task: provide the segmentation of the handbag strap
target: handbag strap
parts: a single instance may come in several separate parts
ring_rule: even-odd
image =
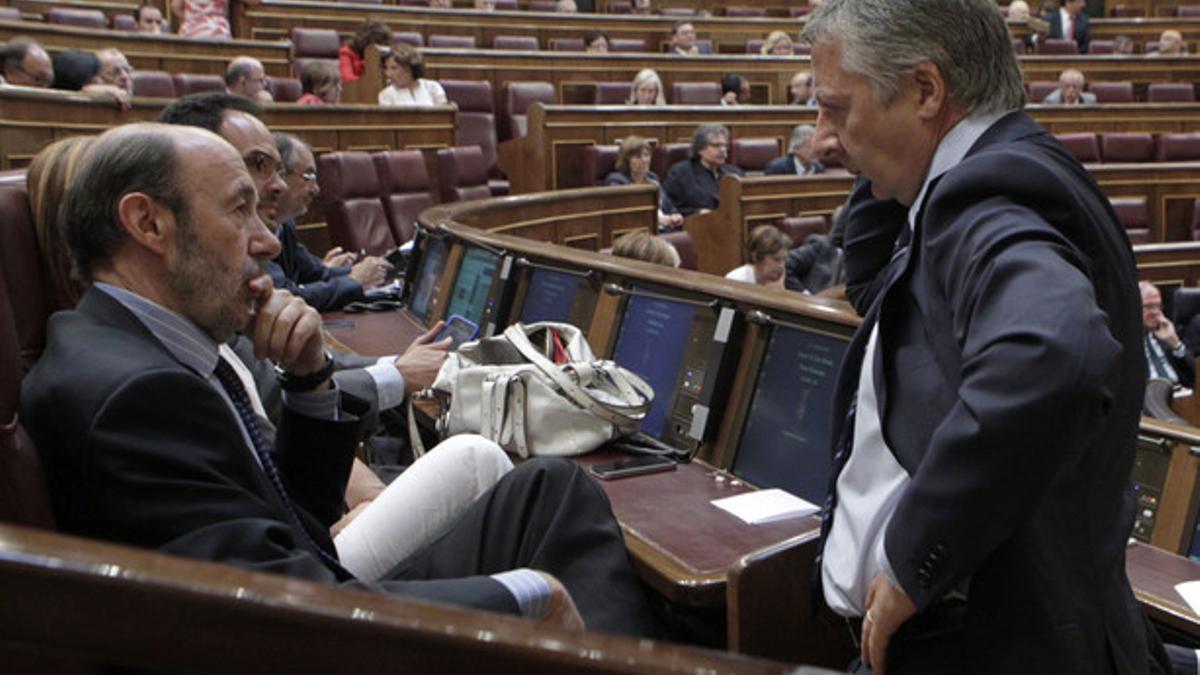
[[[631,373],[622,373],[618,376],[616,367],[608,370],[609,378],[616,383],[618,377],[624,381],[624,386],[618,385],[618,390],[631,391],[641,399],[641,403],[624,406],[615,406],[598,402],[580,385],[534,347],[528,337],[522,324],[517,323],[509,326],[503,333],[504,337],[532,364],[555,383],[564,394],[576,404],[615,426],[626,428],[640,423],[640,416],[648,410],[653,396],[652,389],[642,379]]]

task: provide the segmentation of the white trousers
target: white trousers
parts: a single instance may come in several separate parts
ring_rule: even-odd
[[[399,476],[334,538],[334,543],[342,565],[360,579],[367,581],[378,580],[400,562],[447,532],[468,507],[514,466],[498,444],[474,434],[460,434],[447,439],[417,460]]]

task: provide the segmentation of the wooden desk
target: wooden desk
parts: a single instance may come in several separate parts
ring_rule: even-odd
[[[33,37],[52,54],[68,49],[96,50],[107,47],[117,48],[126,56],[133,67],[139,70],[160,70],[173,73],[214,74],[224,75],[228,62],[235,57],[243,55],[254,57],[262,62],[267,76],[291,77],[289,43],[275,41],[195,39],[169,34],[154,35],[132,32],[89,28],[24,21],[0,20],[0,43],[21,35]]]
[[[288,104],[267,106],[263,120],[272,130],[294,133],[312,144],[317,153],[335,150],[433,149],[453,145],[455,130],[455,110],[450,106],[425,108],[384,108],[377,106],[311,106]],[[156,120],[168,101],[164,99],[134,98],[131,110],[121,112],[111,99],[97,99],[79,93],[9,87],[0,89],[0,170],[24,167],[40,149],[54,140],[73,135],[100,133],[111,127],[131,122]]]
[[[1142,605],[1151,619],[1176,629],[1196,639],[1200,639],[1200,615],[1190,608],[1174,588],[1179,582],[1200,580],[1200,565],[1190,560],[1147,545],[1135,542],[1128,547],[1126,553],[1126,570],[1136,597]]]
[[[322,315],[324,331],[340,344],[364,356],[382,356],[401,353],[421,334],[426,331],[426,327],[404,309],[386,312],[368,312],[360,313],[330,312]]]

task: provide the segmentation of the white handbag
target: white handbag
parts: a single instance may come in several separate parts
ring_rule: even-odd
[[[438,430],[443,437],[461,433],[477,433],[496,442],[511,453],[521,456],[571,456],[586,453],[609,441],[637,433],[641,420],[651,407],[654,392],[642,378],[609,360],[596,360],[579,329],[566,323],[543,322],[525,325],[519,323],[509,326],[502,335],[464,344],[442,366],[431,388],[437,393],[449,394],[449,407],[438,420]]]

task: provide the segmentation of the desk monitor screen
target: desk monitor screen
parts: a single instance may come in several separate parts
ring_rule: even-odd
[[[493,283],[497,276],[501,258],[498,254],[477,246],[468,246],[465,250],[454,286],[446,316],[459,315],[469,320],[482,328],[485,324],[485,317]]]
[[[732,469],[734,473],[755,485],[765,488],[782,488],[815,504],[822,504],[827,491],[831,467],[831,421],[833,393],[838,372],[848,343],[846,339],[786,325],[776,325],[766,349]]]
[[[409,304],[409,311],[423,322],[427,322],[431,302],[440,276],[445,266],[448,248],[446,238],[424,237],[423,242],[423,248],[419,265],[413,285],[412,295]]]
[[[520,321],[525,324],[543,321],[569,322],[576,295],[583,277],[577,275],[535,266],[529,278],[528,288],[521,311]]]
[[[643,432],[677,448],[694,447],[695,441],[689,434],[692,423],[693,405],[700,403],[710,362],[715,359],[714,368],[721,362],[724,344],[714,342],[718,311],[711,308],[674,300],[642,295],[635,288],[625,310],[613,355],[613,360],[644,378],[655,391],[654,401],[640,428]]]

